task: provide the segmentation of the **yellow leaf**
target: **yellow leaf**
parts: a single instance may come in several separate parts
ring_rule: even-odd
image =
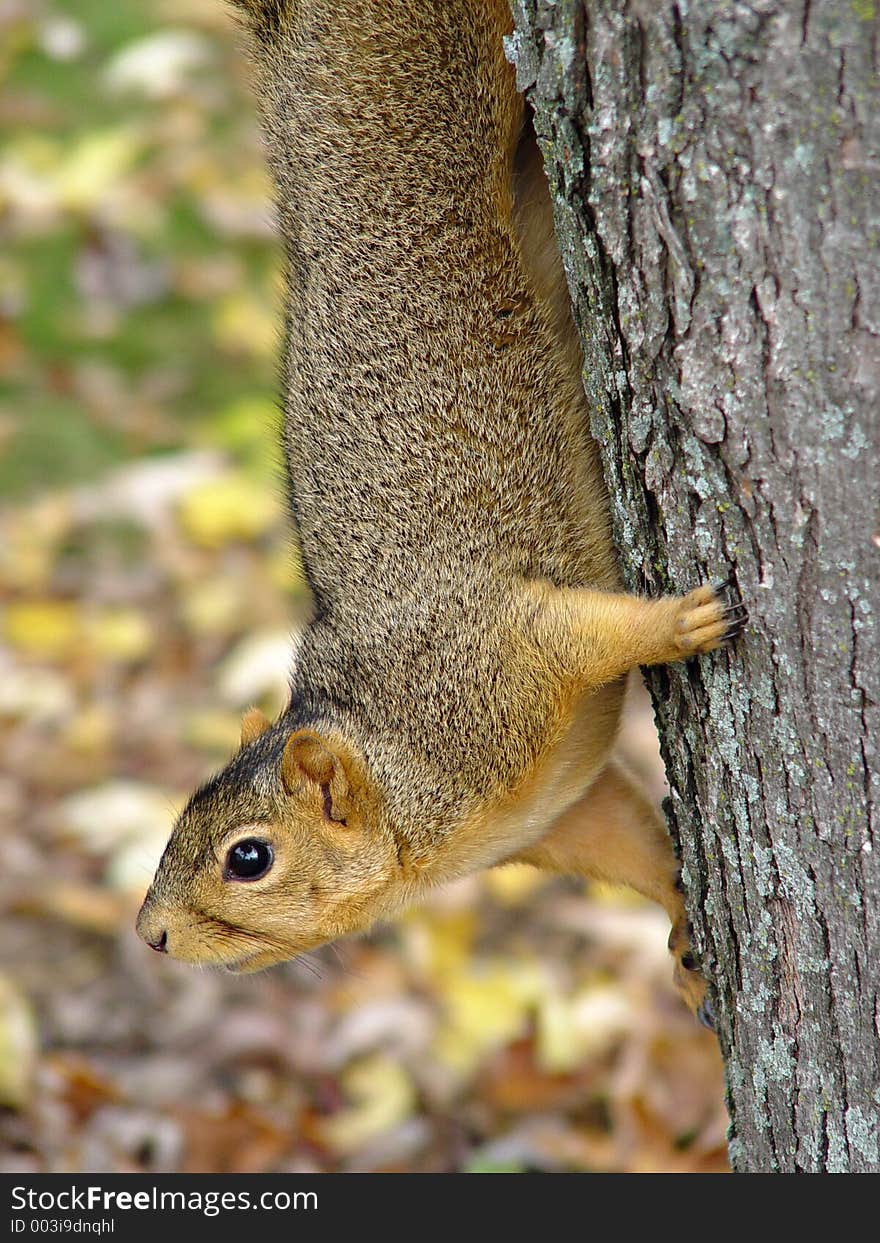
[[[450,912],[414,910],[405,913],[400,922],[408,956],[414,961],[420,970],[439,980],[455,976],[472,962],[473,941],[477,925],[475,911],[464,909]]]
[[[8,642],[14,647],[27,654],[48,659],[58,659],[71,655],[77,648],[81,640],[81,627],[76,608],[70,604],[53,600],[11,603],[6,610],[3,626],[3,632]]]
[[[485,880],[486,886],[492,896],[503,906],[517,906],[529,898],[546,880],[546,874],[533,867],[523,864],[511,864],[495,868],[486,873]]]
[[[37,1030],[36,1021],[26,996],[9,977],[0,974],[0,1106],[16,1109],[24,1107],[29,1099],[37,1056]]]
[[[540,1000],[537,1013],[536,1061],[542,1071],[553,1074],[572,1072],[588,1057],[598,1056],[610,1049],[625,1035],[635,1021],[631,1006],[621,989],[613,986],[593,986],[581,990],[570,998],[548,994]]]
[[[238,632],[246,620],[246,602],[243,598],[239,583],[229,577],[206,579],[187,588],[180,605],[182,616],[189,629],[197,635],[214,635],[227,636]]]
[[[187,744],[202,750],[226,755],[238,749],[241,729],[241,718],[239,713],[231,713],[216,711],[191,712],[184,720],[183,739]]]
[[[185,532],[194,543],[206,548],[218,548],[235,541],[256,539],[271,529],[279,519],[279,505],[274,491],[269,485],[258,485],[240,472],[231,472],[201,484],[182,499],[179,511],[180,521]]]
[[[97,655],[109,661],[134,662],[146,656],[154,645],[154,633],[146,617],[132,609],[107,610],[87,621],[86,628],[87,640]]]
[[[110,188],[128,172],[141,150],[142,140],[132,126],[115,128],[87,134],[72,146],[56,170],[55,185],[59,203],[68,208],[81,209],[90,207],[101,202]]]
[[[601,881],[592,880],[588,882],[587,891],[590,900],[599,905],[612,907],[631,908],[638,908],[647,905],[647,900],[633,891],[624,887]]]
[[[470,1073],[486,1054],[523,1034],[528,1017],[541,993],[543,985],[540,974],[528,965],[516,965],[501,962],[476,968],[448,980],[442,994],[447,1017],[438,1034],[436,1045],[437,1055],[448,1065],[461,1073]]]
[[[249,353],[259,357],[270,358],[276,355],[278,344],[277,317],[269,304],[247,294],[238,293],[225,298],[219,305],[214,316],[214,335],[219,345],[231,353]]]
[[[566,1073],[577,1065],[579,1045],[572,1009],[568,999],[558,996],[550,996],[544,999],[538,1010],[537,1043],[536,1060],[541,1070],[549,1074]]]
[[[76,714],[65,731],[65,741],[70,748],[83,754],[100,754],[108,747],[112,740],[115,722],[113,713],[105,706],[95,702]]]
[[[359,1061],[342,1075],[343,1086],[352,1103],[351,1107],[325,1120],[321,1126],[322,1137],[333,1151],[341,1155],[355,1152],[376,1137],[388,1131],[411,1115],[415,1106],[415,1095],[412,1083],[403,1068],[389,1057],[381,1054]]]
[[[226,407],[213,417],[205,428],[204,438],[211,448],[220,447],[249,462],[267,474],[276,471],[279,463],[279,439],[277,433],[280,415],[276,403],[268,398],[257,396],[251,396],[240,399]]]
[[[73,511],[69,498],[58,495],[49,495],[23,510],[10,512],[4,519],[0,539],[0,573],[5,584],[30,591],[44,589],[54,568],[58,544],[70,529],[73,519]]]

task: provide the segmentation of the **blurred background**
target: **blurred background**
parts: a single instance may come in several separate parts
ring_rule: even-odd
[[[665,916],[632,896],[511,867],[455,884],[397,923],[262,975],[237,979],[164,961],[134,937],[133,918],[182,799],[236,748],[241,710],[256,702],[273,714],[282,707],[292,636],[309,606],[290,550],[277,481],[275,387],[279,266],[256,120],[236,30],[220,0],[0,0],[0,685],[0,1169],[7,1171],[312,1171],[725,1170],[721,1065],[714,1039],[690,1018],[672,992]],[[660,799],[664,791],[650,709],[640,686],[632,692],[622,748]]]

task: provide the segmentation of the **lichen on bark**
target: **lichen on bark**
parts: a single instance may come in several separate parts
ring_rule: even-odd
[[[696,943],[712,983],[727,1074],[733,1168],[748,1170],[877,1170],[880,1105],[880,861],[876,850],[880,705],[877,608],[880,559],[880,100],[878,96],[878,21],[873,4],[810,5],[764,0],[702,4],[608,0],[512,0],[515,27],[507,49],[532,108],[555,203],[557,230],[583,346],[593,434],[601,444],[624,574],[633,590],[682,591],[734,569],[752,619],[737,649],[648,674],[670,783],[669,822],[681,854]]]

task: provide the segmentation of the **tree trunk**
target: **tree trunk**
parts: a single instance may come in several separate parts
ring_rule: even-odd
[[[602,446],[618,543],[629,587],[649,592],[684,591],[734,569],[752,621],[735,650],[648,673],[672,795],[666,810],[681,853],[696,946],[710,980],[727,1072],[732,1164],[739,1170],[878,1170],[880,963],[880,852],[874,844],[879,800],[880,674],[876,614],[880,576],[880,100],[875,0],[672,3],[667,0],[513,0],[516,28],[507,48],[532,105],[556,207],[557,226],[583,346],[593,431]]]

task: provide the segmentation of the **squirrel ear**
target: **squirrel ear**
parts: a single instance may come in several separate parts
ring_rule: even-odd
[[[302,785],[303,779],[319,787],[323,795],[324,815],[326,819],[345,825],[351,790],[345,765],[337,747],[327,739],[310,730],[300,730],[291,735],[286,744],[281,762],[281,774],[285,787],[291,792]]]
[[[260,709],[255,707],[248,710],[244,715],[241,726],[241,747],[244,748],[254,741],[270,728],[270,721]]]

